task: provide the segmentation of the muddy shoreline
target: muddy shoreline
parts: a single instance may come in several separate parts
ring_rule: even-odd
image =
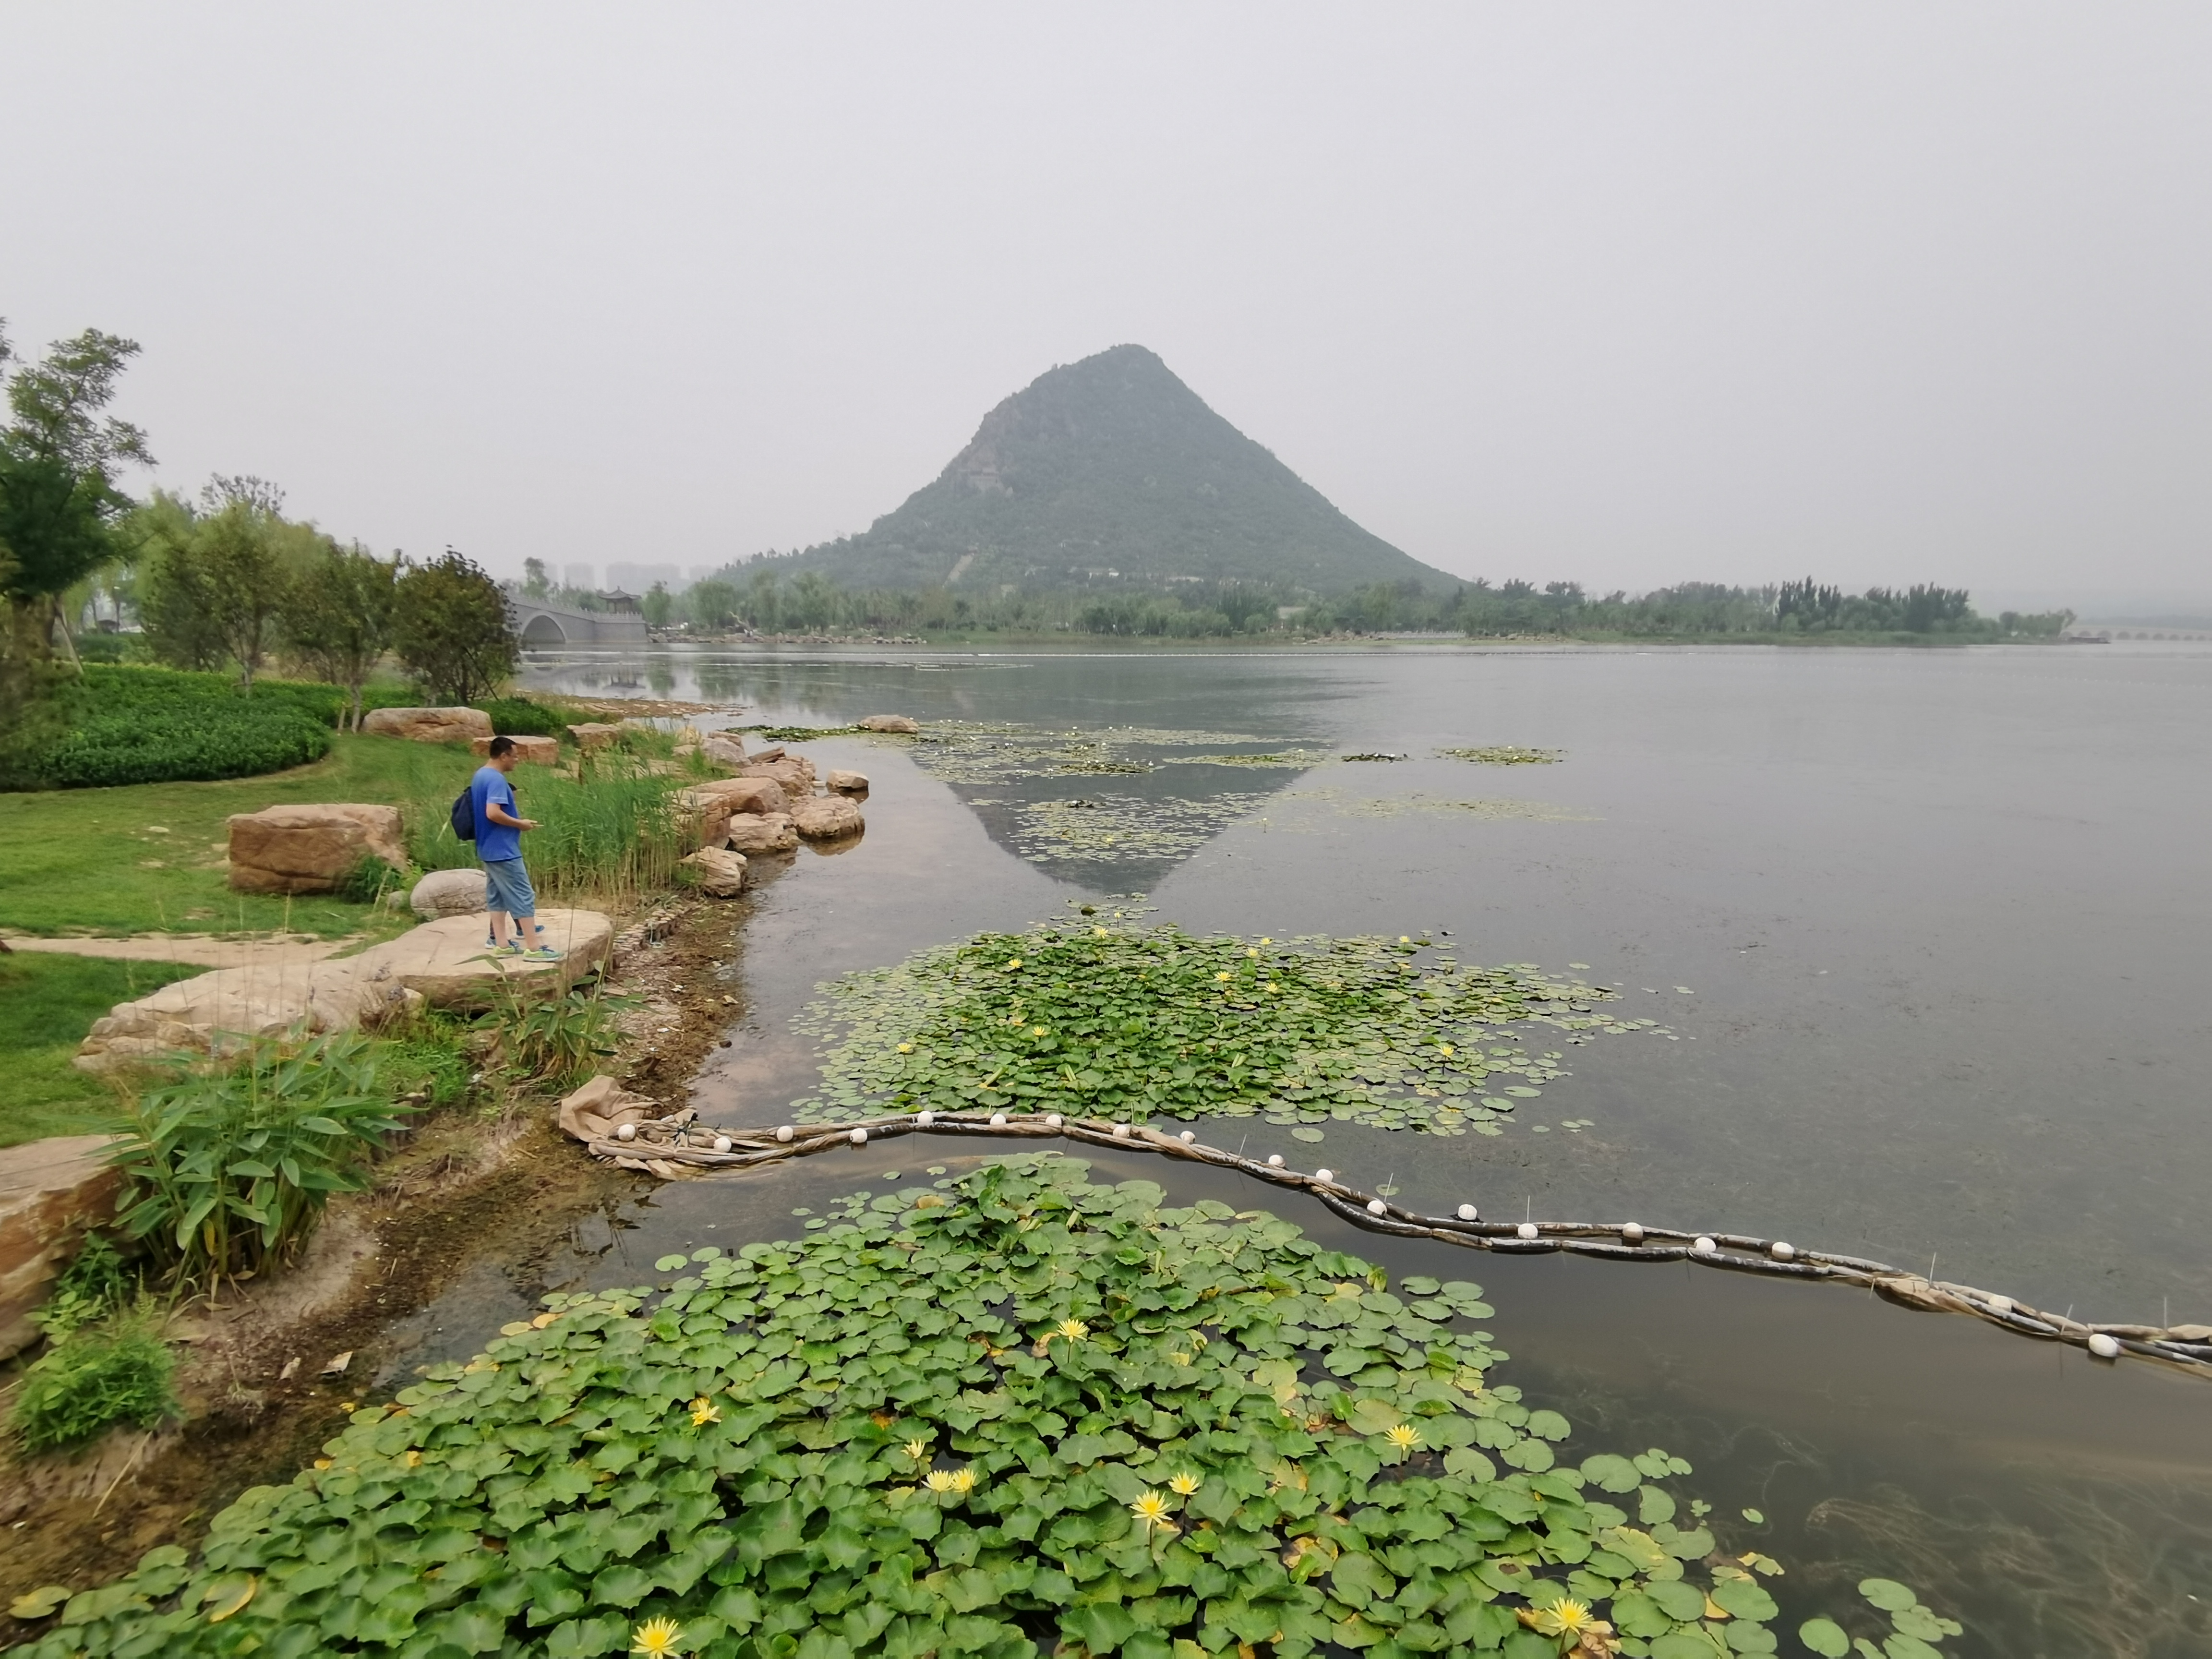
[[[593,1160],[554,1126],[556,1096],[511,1091],[483,1078],[469,1096],[422,1125],[379,1168],[371,1190],[338,1198],[301,1261],[283,1275],[179,1308],[172,1333],[185,1344],[177,1382],[186,1419],[149,1432],[116,1431],[73,1456],[0,1455],[0,1606],[41,1584],[91,1589],[127,1573],[146,1550],[165,1544],[197,1545],[214,1516],[251,1486],[288,1481],[342,1425],[396,1347],[395,1328],[425,1310],[464,1273],[479,1264],[525,1268],[562,1246],[580,1221],[619,1209],[659,1183]],[[638,997],[608,1066],[627,1086],[673,1107],[685,1103],[691,1078],[741,1013],[735,972],[750,897],[728,902],[678,899],[622,917],[607,989]],[[25,1638],[35,1627],[0,1614],[0,1645]],[[349,1356],[342,1372],[325,1374],[339,1355]]]

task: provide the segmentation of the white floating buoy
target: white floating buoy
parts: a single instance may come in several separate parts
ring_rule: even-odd
[[[630,1123],[623,1123],[617,1127],[616,1135],[617,1140],[626,1142],[635,1139],[636,1132],[634,1125]]]
[[[1699,1236],[1694,1239],[1692,1249],[1695,1254],[1708,1255],[1716,1253],[1717,1246],[1715,1240],[1710,1237]]]
[[[1387,1212],[1387,1206],[1382,1199],[1378,1198],[1370,1200],[1365,1207],[1370,1215],[1382,1216]]]
[[[1057,1128],[1062,1127],[1064,1120],[1061,1115],[1054,1113],[1046,1115],[1044,1121],[1047,1126]]]
[[[2118,1358],[2123,1351],[2120,1342],[2111,1335],[2102,1333],[2096,1333],[2088,1339],[2087,1347],[2092,1354],[2101,1358],[2111,1359]]]
[[[1008,1121],[1006,1115],[1002,1112],[994,1112],[988,1121],[989,1126],[994,1127],[1005,1127]]]
[[[793,1139],[794,1132],[791,1126],[780,1126],[775,1132],[775,1139],[780,1143],[790,1143]]]
[[[1279,1153],[1268,1154],[1267,1160],[1267,1165],[1272,1168],[1281,1168],[1285,1166],[1285,1159],[1282,1154]]]
[[[856,1127],[849,1133],[848,1139],[851,1144],[857,1146],[866,1145],[868,1138],[867,1131],[861,1127]]]
[[[1768,1253],[1774,1260],[1786,1262],[1795,1259],[1796,1253],[1793,1246],[1783,1242],[1777,1241],[1770,1244]]]
[[[927,1127],[932,1126],[936,1120],[936,1115],[933,1110],[923,1109],[916,1114],[916,1122],[921,1127]]]
[[[1620,1231],[1624,1242],[1632,1246],[1640,1245],[1645,1237],[1644,1229],[1638,1224],[1631,1223],[1624,1225]]]
[[[1314,1178],[1318,1182],[1325,1183],[1333,1182],[1334,1174],[1330,1169],[1325,1167],[1316,1170]]]
[[[1458,1218],[1464,1222],[1474,1222],[1480,1219],[1478,1206],[1470,1203],[1462,1203],[1457,1208],[1456,1214]]]
[[[1534,1223],[1525,1222],[1517,1226],[1516,1231],[1517,1236],[1523,1239],[1535,1239],[1539,1235],[1538,1229]]]
[[[1196,1137],[1194,1131],[1187,1129],[1181,1132],[1178,1138],[1185,1144],[1192,1144],[1195,1142]]]
[[[2002,1295],[1993,1295],[1985,1298],[1985,1305],[1990,1311],[2002,1315],[2008,1315],[2014,1311],[2014,1305],[2011,1297]]]
[[[1115,1139],[1129,1139],[1131,1133],[1131,1126],[1125,1122],[1117,1122],[1112,1125],[1112,1134]]]
[[[726,1153],[732,1150],[732,1142],[727,1135],[716,1135],[712,1143],[712,1149],[718,1153]]]

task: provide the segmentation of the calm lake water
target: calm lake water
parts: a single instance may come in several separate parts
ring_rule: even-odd
[[[1497,1138],[1437,1139],[1332,1122],[1320,1147],[1258,1121],[1221,1121],[1206,1137],[1399,1190],[1412,1206],[1744,1231],[1884,1259],[2100,1319],[2212,1322],[2212,650],[2118,646],[1939,651],[1386,649],[1276,653],[742,652],[532,658],[525,682],[544,689],[741,703],[731,722],[837,726],[875,712],[970,724],[957,759],[889,740],[824,738],[805,752],[871,775],[866,838],[830,858],[805,851],[745,902],[733,983],[744,1012],[694,1091],[710,1120],[774,1123],[814,1081],[813,1047],[789,1029],[820,981],[957,938],[1143,896],[1156,915],[1193,930],[1267,935],[1443,933],[1465,962],[1576,964],[1667,1031],[1595,1041]],[[1583,1451],[1661,1444],[1690,1457],[1724,1517],[1756,1507],[1723,1541],[1790,1562],[1789,1626],[1873,1571],[1903,1577],[1971,1626],[1961,1654],[2212,1653],[2212,1392],[2201,1383],[1828,1291],[1675,1268],[1502,1258],[1369,1238],[1273,1193],[1254,1200],[1370,1258],[1488,1285],[1512,1379],[1573,1418]],[[473,1351],[492,1326],[551,1284],[643,1282],[663,1250],[789,1233],[792,1206],[971,1152],[901,1144],[761,1178],[673,1186],[583,1229],[560,1260],[483,1273],[423,1318],[428,1351]],[[1562,750],[1554,765],[1474,765],[1439,751],[1505,744]],[[1197,1197],[1211,1179],[1133,1158],[1111,1170]],[[1189,757],[1289,753],[1296,764],[1254,766]]]

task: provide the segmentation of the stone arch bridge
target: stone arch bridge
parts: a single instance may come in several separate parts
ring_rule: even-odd
[[[509,586],[504,592],[511,624],[524,650],[563,649],[581,647],[642,647],[648,642],[644,618],[635,611],[589,611],[549,599],[535,599]]]

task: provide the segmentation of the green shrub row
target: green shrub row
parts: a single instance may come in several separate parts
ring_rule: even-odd
[[[51,744],[15,763],[16,782],[30,787],[85,787],[257,775],[307,763],[328,753],[333,731],[348,708],[346,694],[337,686],[309,682],[260,679],[248,696],[228,675],[88,661],[82,676],[60,693],[67,727]],[[497,732],[514,735],[560,735],[568,717],[524,697],[488,700],[484,707]],[[364,695],[363,709],[410,705],[418,694],[406,687],[376,687]]]
[[[42,757],[38,768],[41,781],[58,787],[87,787],[255,775],[301,765],[321,757],[331,747],[332,731],[295,707],[274,702],[258,706],[241,702],[234,708],[205,707],[104,715],[72,729]]]

